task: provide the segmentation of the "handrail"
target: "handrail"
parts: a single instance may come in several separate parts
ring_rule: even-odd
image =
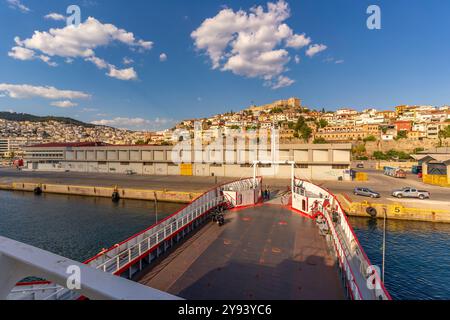
[[[351,258],[357,257],[362,265],[364,262],[367,266],[371,266],[371,263],[358,240],[346,216],[342,206],[335,195],[326,189],[304,180],[295,178],[295,184],[294,193],[307,197],[307,192],[320,194],[322,199],[327,198],[330,202],[330,206],[332,201],[337,204],[336,211],[340,217],[343,240],[339,235],[330,216],[330,211],[326,208],[321,208],[314,216],[308,215],[313,219],[319,214],[324,217],[330,230],[335,250],[345,273],[346,280],[349,286],[353,299],[362,299],[367,298],[362,293],[362,289],[358,283],[358,279],[362,279],[367,280],[360,268],[356,270],[352,267]],[[392,299],[380,278],[378,272],[374,273],[376,283],[380,284],[381,290],[381,296],[374,296],[374,291],[370,290],[373,299],[380,298],[387,300]],[[348,248],[349,256],[346,254],[344,245],[341,241],[345,241],[346,247]],[[352,250],[352,242],[356,245],[356,250]],[[362,257],[358,257],[357,251],[361,253]],[[360,275],[357,278],[356,274]]]

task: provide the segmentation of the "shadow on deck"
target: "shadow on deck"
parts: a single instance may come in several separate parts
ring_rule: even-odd
[[[307,219],[280,206],[264,205],[256,207],[227,213],[227,224],[221,228],[211,222],[177,247],[169,254],[157,263],[141,273],[136,280],[143,284],[192,300],[209,299],[221,299],[250,300],[254,299],[273,300],[283,299],[290,300],[306,300],[310,299],[333,300],[345,298],[335,261],[328,249],[325,239],[321,237],[314,221]]]

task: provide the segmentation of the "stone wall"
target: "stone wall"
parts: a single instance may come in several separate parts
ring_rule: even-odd
[[[412,153],[415,149],[419,148],[423,148],[426,150],[436,148],[440,140],[434,139],[425,139],[421,141],[417,140],[401,139],[396,141],[385,141],[365,142],[366,150],[367,154],[372,155],[374,151],[379,151],[386,152],[393,149],[397,151],[403,151],[408,153]],[[444,139],[443,142],[444,147],[446,144],[450,145],[450,139]]]

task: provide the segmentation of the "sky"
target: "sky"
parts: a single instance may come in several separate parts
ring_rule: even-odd
[[[178,120],[203,117],[295,96],[310,108],[331,110],[346,107],[362,110],[370,107],[386,110],[402,104],[447,105],[450,100],[450,2],[445,0],[391,0],[387,1],[343,0],[273,0],[269,1],[193,0],[126,0],[0,0],[0,110],[45,115],[67,116],[87,122],[137,130],[158,130],[172,127]],[[381,29],[372,30],[367,27],[368,5],[378,5],[381,11]],[[80,25],[67,25],[67,9],[71,4],[80,7]]]

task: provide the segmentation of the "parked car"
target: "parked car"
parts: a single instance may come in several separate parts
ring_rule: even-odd
[[[368,197],[375,198],[379,198],[381,197],[380,193],[374,191],[368,188],[362,188],[358,187],[354,189],[354,194],[356,195]]]
[[[429,199],[431,195],[428,191],[423,190],[419,190],[415,188],[409,187],[405,187],[404,189],[398,190],[393,191],[392,195],[395,197],[400,198],[418,198],[422,200],[425,199]]]
[[[357,168],[362,169],[364,168],[364,164],[363,163],[359,163],[358,165],[357,163]]]

